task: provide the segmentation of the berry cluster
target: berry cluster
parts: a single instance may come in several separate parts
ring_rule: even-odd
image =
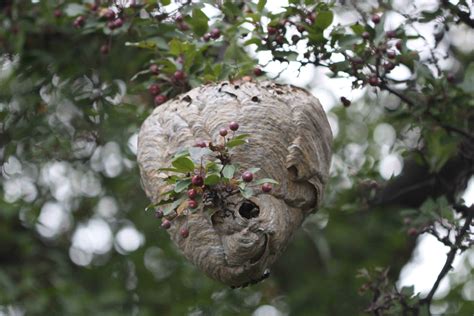
[[[214,211],[222,209],[234,213],[226,207],[226,198],[239,193],[247,200],[254,195],[254,191],[249,185],[260,186],[263,193],[268,193],[272,191],[272,184],[278,184],[275,180],[267,178],[255,180],[255,174],[261,169],[253,168],[242,170],[237,164],[232,162],[231,149],[246,143],[247,134],[235,134],[239,128],[238,122],[231,122],[228,127],[219,129],[221,141],[216,143],[197,141],[193,147],[175,154],[171,163],[172,167],[159,169],[160,171],[173,173],[167,176],[167,182],[174,188],[162,194],[160,202],[152,207],[158,207],[155,213],[156,217],[162,219],[161,227],[167,229],[171,227],[173,219],[179,216],[185,216],[195,212],[207,210]],[[186,239],[189,235],[189,227],[183,227],[180,232],[181,236]]]
[[[360,35],[362,42],[358,44],[354,44],[353,49],[354,56],[350,57],[346,53],[345,57],[350,63],[350,74],[356,78],[355,86],[367,84],[374,87],[379,87],[385,82],[385,78],[399,63],[400,54],[402,51],[402,41],[398,39],[399,34],[394,30],[386,31],[382,38],[376,39],[374,31],[367,25],[368,31],[363,31]],[[381,22],[381,17],[375,13],[370,19],[375,26]],[[342,105],[348,108],[352,103],[344,96],[340,98]],[[338,73],[338,69],[333,65],[329,67],[334,73]]]

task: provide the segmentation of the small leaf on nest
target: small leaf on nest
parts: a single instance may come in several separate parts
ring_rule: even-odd
[[[174,160],[173,160],[172,164],[175,168],[181,172],[190,172],[194,171],[195,167],[195,166],[192,160],[187,157],[182,156],[178,158],[177,158]]]
[[[241,134],[239,135],[238,135],[232,138],[234,139],[231,140],[238,140],[236,139],[242,140],[247,138],[251,136],[250,134]]]
[[[194,147],[189,149],[189,152],[192,160],[199,163],[202,158],[207,155],[209,155],[213,153],[209,148],[204,148]]]
[[[223,168],[222,172],[223,176],[227,179],[232,179],[236,169],[234,165],[227,165]]]
[[[233,139],[229,141],[226,144],[226,145],[228,148],[232,148],[246,143],[246,141],[242,139]]]
[[[263,179],[259,179],[254,182],[256,185],[265,184],[263,183],[268,183],[279,184],[276,180],[269,178],[261,178]]]
[[[256,174],[259,170],[260,172],[261,168],[259,168],[253,167],[255,168],[250,168],[246,171],[252,172],[250,173]]]
[[[163,209],[163,213],[165,216],[170,214],[186,199],[183,197],[175,201],[171,204],[165,208]]]
[[[185,150],[181,150],[176,153],[173,157],[173,159],[178,159],[176,158],[182,157],[189,156],[189,150],[187,149],[183,149]]]
[[[241,188],[240,191],[241,193],[244,198],[248,199],[253,196],[254,192],[253,191],[250,187],[246,187],[242,190]]]
[[[178,193],[183,191],[188,188],[188,187],[191,183],[191,179],[185,179],[183,180],[177,181],[176,185],[174,189],[174,191]]]
[[[205,179],[204,183],[207,185],[214,185],[219,183],[221,178],[218,174],[209,174]]]

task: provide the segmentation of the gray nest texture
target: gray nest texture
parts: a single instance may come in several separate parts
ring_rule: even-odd
[[[259,188],[255,188],[256,195],[248,200],[237,194],[223,202],[234,215],[228,217],[222,209],[211,213],[201,210],[187,216],[180,216],[173,220],[172,227],[168,230],[172,240],[190,261],[209,276],[233,287],[238,287],[257,282],[265,277],[269,268],[283,252],[293,234],[308,214],[316,210],[321,201],[330,166],[332,134],[325,113],[318,100],[305,90],[288,85],[281,85],[268,81],[258,82],[236,81],[204,85],[177,97],[156,108],[143,124],[140,131],[138,143],[138,159],[144,190],[153,203],[160,201],[160,193],[167,191],[169,187],[164,180],[167,175],[157,169],[169,167],[174,154],[182,149],[191,147],[199,140],[216,140],[220,138],[218,130],[233,121],[240,123],[239,133],[247,133],[251,135],[247,143],[231,150],[232,161],[238,163],[242,169],[260,167],[257,178],[273,178],[279,182],[269,194],[263,194]],[[188,238],[181,237],[180,229],[184,224],[189,228],[190,234]]]

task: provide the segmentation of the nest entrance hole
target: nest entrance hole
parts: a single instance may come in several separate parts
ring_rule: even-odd
[[[247,219],[255,218],[258,217],[260,212],[259,208],[256,204],[251,201],[247,200],[248,201],[243,202],[239,209],[239,214],[243,217]]]

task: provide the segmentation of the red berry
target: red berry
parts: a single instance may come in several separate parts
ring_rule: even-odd
[[[210,35],[212,39],[218,39],[221,35],[221,31],[217,28],[213,28],[215,29],[211,30]]]
[[[178,23],[178,29],[182,31],[186,31],[189,30],[189,25],[183,22],[182,23]]]
[[[210,38],[211,40],[211,35],[208,33],[207,33],[203,35],[203,39],[205,42],[209,42]]]
[[[396,36],[396,31],[392,30],[386,32],[386,37],[389,38],[395,38]]]
[[[176,14],[175,21],[179,23],[180,23],[184,21],[184,17],[180,14],[178,14],[177,16]]]
[[[187,191],[187,194],[190,199],[195,199],[196,195],[197,197],[197,191],[195,189],[191,189]]]
[[[376,24],[380,23],[381,19],[380,16],[375,14],[376,15],[373,15],[371,19],[374,24]]]
[[[160,86],[158,84],[154,83],[149,86],[149,90],[150,94],[155,95],[156,95],[160,94],[161,90]]]
[[[275,27],[269,26],[268,26],[267,30],[269,35],[273,35],[277,33],[277,29]]]
[[[362,34],[362,38],[366,40],[370,39],[370,37],[371,37],[369,32],[363,32]]]
[[[116,16],[114,11],[111,9],[107,9],[105,12],[104,10],[103,17],[110,21],[114,20]]]
[[[277,36],[276,40],[277,44],[282,45],[283,45],[285,41],[285,37],[281,35],[279,36]]]
[[[396,53],[393,51],[388,51],[387,53],[387,57],[390,59],[395,59],[396,57]]]
[[[121,28],[119,27],[123,26],[124,21],[122,20],[124,19],[118,18],[117,19],[113,21],[113,23],[116,29],[117,28]]]
[[[261,76],[263,73],[262,69],[257,67],[258,68],[254,68],[253,71],[254,75],[257,76]]]
[[[60,9],[56,9],[55,11],[54,9],[54,15],[56,18],[60,18],[62,15],[62,11]]]
[[[388,72],[394,69],[395,68],[395,64],[389,61],[385,63],[384,62],[384,66],[383,64],[384,69]]]
[[[233,131],[237,131],[239,127],[239,124],[238,123],[233,121],[233,123],[232,121],[229,125],[229,129]]]
[[[246,171],[242,174],[242,178],[244,182],[251,182],[253,179],[253,175],[250,171]]]
[[[369,77],[368,81],[371,86],[378,86],[380,84],[380,80],[379,79],[376,75],[373,75]]]
[[[185,227],[184,227],[180,229],[180,233],[181,237],[186,238],[189,236],[189,229]]]
[[[83,27],[85,23],[85,19],[84,16],[79,16],[74,20],[73,25],[74,27],[79,28]]]
[[[198,203],[194,200],[188,200],[188,207],[192,209],[194,209],[198,207]]]
[[[198,186],[202,186],[204,182],[204,180],[202,176],[198,175],[194,175],[192,178],[192,184]]]
[[[154,64],[150,65],[149,69],[152,74],[158,75],[159,73],[159,68],[157,64]]]
[[[177,81],[182,81],[186,78],[186,74],[182,71],[178,70],[173,74],[173,78]]]
[[[264,183],[261,188],[262,188],[262,191],[266,193],[270,192],[272,189],[272,185],[269,183]]]
[[[222,127],[219,131],[219,134],[224,137],[228,134],[228,133],[227,129],[223,128]]]
[[[401,51],[402,49],[402,41],[397,41],[395,45],[398,50]]]
[[[154,102],[156,106],[158,106],[166,102],[167,101],[167,97],[164,95],[158,95],[154,98]]]
[[[155,217],[160,219],[161,218],[165,215],[164,214],[162,210],[156,210],[155,215]]]
[[[203,148],[207,147],[207,146],[206,142],[202,141],[198,141],[194,146],[194,147],[198,147]]]
[[[165,219],[165,220],[162,221],[161,227],[164,229],[169,229],[171,227],[171,223],[170,221]]]
[[[116,27],[115,23],[113,22],[115,21],[110,21],[107,23],[107,27],[111,30],[114,30]]]
[[[340,98],[340,99],[342,103],[345,107],[349,107],[351,105],[351,101],[347,99],[347,98],[343,96],[343,97]]]
[[[105,44],[101,46],[100,49],[101,54],[106,55],[109,53],[109,46],[106,44]]]

